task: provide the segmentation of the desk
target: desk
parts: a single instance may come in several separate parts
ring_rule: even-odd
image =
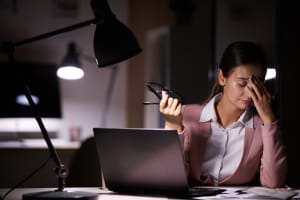
[[[79,191],[90,192],[99,194],[99,199],[104,200],[113,200],[117,199],[126,200],[162,200],[173,199],[175,198],[170,198],[163,196],[152,196],[130,195],[123,195],[114,193],[106,190],[102,190],[99,188],[91,187],[87,187],[83,188],[81,187],[75,188],[71,187],[73,188],[66,188],[66,190],[71,191]],[[38,192],[47,191],[51,191],[55,189],[51,188],[18,188],[8,195],[5,200],[20,200],[22,199],[22,195],[26,193]],[[214,200],[221,199],[225,199],[230,200],[239,199],[241,198],[231,198],[219,197],[215,197],[209,196],[211,197],[202,197],[192,198],[195,199],[216,199]],[[220,187],[228,190],[241,189],[246,187]],[[299,192],[298,193],[298,195],[291,199],[300,199],[300,189],[295,191]],[[9,190],[5,189],[0,189],[0,192],[1,196],[7,191]],[[257,200],[257,198],[249,198],[247,199]],[[271,198],[264,198],[264,200],[269,199],[273,199]]]

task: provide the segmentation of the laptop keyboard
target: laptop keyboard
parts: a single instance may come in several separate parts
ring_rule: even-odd
[[[214,195],[219,194],[225,191],[225,189],[210,187],[193,187],[189,188],[189,193],[196,196],[199,195],[203,196],[204,195]]]

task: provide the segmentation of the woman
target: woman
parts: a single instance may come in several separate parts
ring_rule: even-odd
[[[261,48],[253,42],[235,42],[229,45],[224,52],[218,69],[217,80],[212,92],[211,96],[206,103],[199,105],[194,104],[186,105],[181,105],[177,99],[169,97],[167,93],[163,91],[163,96],[160,102],[160,111],[164,116],[166,121],[165,126],[169,129],[176,129],[182,141],[186,166],[190,178],[198,183],[213,185],[223,185],[252,184],[259,173],[261,185],[272,188],[280,187],[284,186],[285,180],[287,173],[287,162],[283,144],[280,133],[278,120],[272,110],[271,102],[272,98],[263,83],[266,72],[266,61],[265,56]]]

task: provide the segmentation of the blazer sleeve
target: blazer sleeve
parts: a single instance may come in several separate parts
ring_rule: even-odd
[[[284,146],[279,125],[278,120],[267,126],[261,125],[262,136],[263,146],[263,152],[261,160],[260,173],[260,180],[262,185],[271,188],[282,187],[284,186],[287,174],[287,160],[285,150],[285,146]]]
[[[203,157],[205,152],[207,140],[210,134],[210,123],[199,123],[201,113],[204,105],[194,104],[189,105],[185,105],[182,107],[183,123],[184,129],[182,133],[180,134],[181,142],[183,149],[184,156],[186,169],[189,176],[190,177],[196,180],[200,178],[202,162]]]
[[[179,134],[184,157],[185,165],[188,176],[191,172],[190,167],[191,169],[190,156],[191,142],[190,140],[191,136],[190,123],[191,123],[196,120],[195,119],[194,114],[193,114],[195,110],[198,110],[198,106],[187,105],[183,105],[181,112],[183,116],[183,124],[184,128],[183,131]]]

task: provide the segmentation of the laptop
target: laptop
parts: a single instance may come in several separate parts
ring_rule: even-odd
[[[214,195],[222,192],[225,190],[214,187],[190,187],[188,183],[179,136],[175,130],[159,129],[131,128],[94,128],[93,130],[99,158],[106,187],[111,191],[121,193],[148,194],[153,194],[175,196],[199,196]]]

